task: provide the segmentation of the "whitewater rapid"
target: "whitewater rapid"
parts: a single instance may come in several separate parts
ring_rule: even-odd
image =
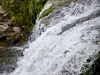
[[[20,57],[16,69],[11,73],[8,75],[78,75],[82,73],[82,71],[84,71],[86,70],[84,65],[88,65],[88,67],[91,67],[91,65],[95,59],[94,57],[100,50],[100,44],[99,42],[97,43],[98,40],[100,40],[100,15],[98,15],[98,13],[100,10],[100,5],[99,7],[100,1],[98,3],[97,1],[99,0],[91,0],[91,4],[88,5],[88,3],[86,4],[81,4],[72,2],[69,6],[70,7],[64,7],[58,16],[62,14],[63,12],[64,16],[60,16],[55,22],[54,17],[51,19],[53,19],[44,32],[41,33],[36,39],[36,40],[31,43],[30,44],[28,49],[24,49],[26,50],[22,53],[25,55],[21,58]],[[45,25],[41,24],[41,20],[38,20],[36,25],[37,25],[36,29],[37,33],[40,26],[45,27],[43,26]],[[91,59],[89,58],[93,59],[89,62],[87,62],[87,59]],[[48,6],[50,6],[49,4]]]

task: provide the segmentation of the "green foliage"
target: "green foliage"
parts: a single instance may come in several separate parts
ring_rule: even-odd
[[[47,1],[49,0],[0,0],[0,3],[4,9],[8,12],[9,12],[10,18],[8,19],[14,20],[12,21],[16,22],[17,26],[21,28],[22,32],[27,39],[27,36],[32,29],[33,29],[35,22],[35,21],[37,17],[37,16],[43,8],[43,7],[46,2]],[[7,38],[6,42],[10,44],[11,45],[15,43],[17,40],[18,42],[18,38],[14,37],[15,38],[11,37],[7,37]]]
[[[4,9],[7,9],[5,10],[9,11],[11,18],[13,17],[16,22],[26,22],[30,24],[33,23],[35,23],[36,17],[37,19],[37,13],[38,15],[41,10],[42,10],[44,3],[41,3],[44,1],[39,0],[2,0],[2,3],[1,3]],[[45,0],[46,3],[47,0]]]

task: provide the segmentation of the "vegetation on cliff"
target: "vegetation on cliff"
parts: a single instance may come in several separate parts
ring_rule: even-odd
[[[21,30],[21,34],[25,37],[22,37],[22,38],[26,37],[24,38],[27,38],[29,33],[33,28],[35,23],[35,21],[37,17],[37,16],[43,8],[44,4],[48,1],[46,0],[1,0],[0,3],[0,4],[3,8],[5,11],[5,13],[4,14],[0,14],[0,18],[1,16],[2,18],[0,21],[0,22],[4,22],[1,24],[4,24],[6,20],[8,23],[10,19],[11,21],[11,23],[9,23],[8,27],[5,31],[5,32],[7,31],[7,36],[6,33],[5,34],[6,36],[5,36],[0,33],[0,35],[2,35],[0,38],[1,43],[3,41],[1,40],[6,40],[5,42],[10,44],[11,45],[15,44],[17,40],[18,42],[19,40],[22,41],[23,39],[20,40],[19,35],[13,36],[12,36],[13,27],[19,27]],[[9,35],[8,36],[8,31],[9,33],[10,34],[11,32],[11,35]],[[12,39],[15,38],[17,39]]]
[[[21,22],[35,23],[35,22],[37,15],[38,13],[39,15],[39,13],[42,9],[44,4],[45,4],[47,0],[2,0],[1,3],[4,9],[8,11],[10,14],[11,18],[14,18],[14,21]]]

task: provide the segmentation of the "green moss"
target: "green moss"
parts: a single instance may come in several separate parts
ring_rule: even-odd
[[[74,0],[63,0],[65,1],[61,1],[53,2],[53,5],[49,7],[49,8],[44,10],[41,15],[39,19],[43,18],[43,17],[48,15],[54,8],[62,4],[63,5],[67,5],[67,6]]]
[[[47,15],[53,10],[54,6],[52,4],[49,8],[44,10],[39,18],[40,19]]]
[[[42,1],[40,0],[14,0],[12,3],[11,0],[1,0],[0,4],[2,4],[3,8],[9,12],[12,19],[13,16],[14,18],[15,16],[15,21],[18,22],[26,22],[30,24],[31,23],[35,23],[36,17],[37,19],[37,14],[39,14],[39,13],[42,9],[44,5],[47,0]]]
[[[1,0],[0,3],[2,5],[3,9],[4,9],[8,12],[10,17],[9,18],[7,17],[5,18],[13,20],[15,24],[14,26],[16,26],[20,27],[22,31],[21,32],[23,33],[24,37],[19,37],[22,39],[19,39],[18,37],[10,36],[12,37],[7,36],[5,40],[6,44],[12,46],[10,45],[14,45],[18,43],[19,42],[23,42],[24,39],[24,41],[28,39],[30,32],[33,28],[36,20],[37,18],[37,16],[43,8],[44,4],[49,0]],[[1,35],[0,38],[1,39],[2,39]],[[11,2],[12,1],[14,2]]]

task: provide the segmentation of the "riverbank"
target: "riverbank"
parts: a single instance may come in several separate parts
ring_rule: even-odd
[[[38,0],[32,2],[31,0],[29,1],[15,1],[13,0],[11,3],[11,0],[7,1],[4,1],[4,0],[0,2],[0,29],[0,73],[3,73],[4,71],[9,72],[13,71],[16,66],[16,63],[18,59],[18,57],[23,56],[23,49],[19,49],[19,48],[17,49],[12,47],[20,47],[20,46],[22,47],[26,44],[31,33],[31,31],[34,27],[35,21],[37,16],[43,7],[43,6],[46,2],[48,0],[45,0],[41,1],[43,0],[36,1]],[[33,9],[33,7],[34,5],[35,6],[34,8],[36,9]],[[16,4],[17,2],[17,6]],[[24,5],[21,5],[22,4]]]

